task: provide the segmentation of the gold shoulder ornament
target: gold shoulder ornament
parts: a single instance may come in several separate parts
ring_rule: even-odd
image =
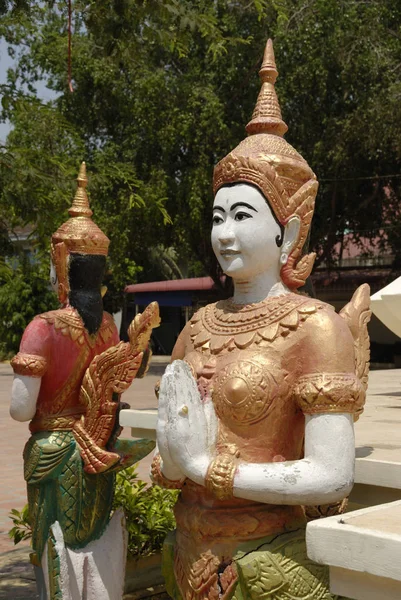
[[[340,315],[346,322],[350,330],[354,340],[355,364],[355,373],[361,384],[363,391],[363,403],[357,411],[355,415],[355,420],[357,420],[363,411],[367,391],[370,355],[370,341],[367,327],[371,317],[370,302],[370,289],[368,284],[362,284],[355,292],[350,302],[340,311]]]
[[[47,369],[47,361],[44,357],[25,353],[19,351],[13,358],[10,363],[13,369],[14,373],[25,376],[36,377],[42,377]]]
[[[349,303],[341,310],[340,315],[345,321],[351,333],[353,340],[355,360],[355,367],[353,372],[340,372],[312,373],[300,377],[295,390],[295,397],[299,406],[305,414],[313,414],[326,412],[343,413],[353,413],[356,421],[362,412],[365,403],[368,378],[370,353],[369,348],[369,338],[367,326],[371,315],[369,307],[370,300],[368,284],[364,284],[357,289]]]

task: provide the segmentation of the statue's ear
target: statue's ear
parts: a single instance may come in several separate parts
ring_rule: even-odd
[[[296,214],[290,218],[285,226],[284,231],[283,242],[281,250],[285,254],[289,255],[297,243],[300,231],[300,227],[301,223],[300,219]]]

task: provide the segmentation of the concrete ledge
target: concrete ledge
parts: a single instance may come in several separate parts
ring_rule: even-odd
[[[309,523],[307,527],[306,538],[309,557],[316,562],[330,566],[330,570],[333,575],[333,584],[336,588],[336,592],[360,600],[388,598],[394,600],[401,598],[401,501],[367,508],[346,514],[327,518]],[[361,579],[361,574],[367,574],[380,579],[375,581],[375,585],[379,586],[384,585],[390,595],[384,595],[381,590],[379,595],[367,596],[365,591],[358,583]],[[356,588],[352,594],[344,587],[339,591],[339,587],[352,584]],[[389,588],[394,588],[396,595],[390,594]],[[342,570],[347,571],[345,575]],[[357,595],[355,590],[359,590]]]
[[[157,409],[149,409],[145,410],[137,409],[126,409],[120,411],[119,420],[121,426],[126,426],[131,427],[131,434],[133,438],[144,438],[156,440]]]
[[[400,450],[398,449],[393,453],[387,452],[387,456],[383,456],[381,460],[372,457],[360,458],[356,458],[355,469],[355,482],[360,484],[373,485],[384,487],[388,487],[401,490],[401,471]]]

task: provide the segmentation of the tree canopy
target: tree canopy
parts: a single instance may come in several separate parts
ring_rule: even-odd
[[[345,231],[357,241],[366,237],[391,246],[398,266],[401,257],[399,211],[401,143],[401,4],[396,0],[193,0],[76,0],[72,4],[72,94],[67,81],[68,18],[66,1],[0,2],[0,32],[16,61],[1,89],[3,119],[8,118],[14,126],[0,154],[0,253],[5,251],[7,229],[21,223],[34,223],[37,247],[46,249],[51,233],[63,222],[74,191],[74,181],[81,160],[86,160],[90,176],[89,189],[96,220],[111,239],[110,288],[120,291],[125,284],[155,276],[152,248],[173,248],[179,265],[188,276],[213,272],[209,243],[212,167],[242,139],[259,91],[258,71],[267,37],[273,37],[279,76],[276,87],[288,131],[286,138],[308,161],[321,181],[309,248],[318,251],[317,263],[334,263]],[[42,78],[58,97],[45,103],[38,98],[37,84]]]

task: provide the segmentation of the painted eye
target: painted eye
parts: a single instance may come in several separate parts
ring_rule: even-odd
[[[250,214],[246,213],[241,211],[241,212],[236,213],[235,218],[236,221],[242,221],[249,218],[252,218]]]
[[[213,216],[212,223],[216,225],[222,223],[223,221],[222,217],[220,215],[216,214]]]

